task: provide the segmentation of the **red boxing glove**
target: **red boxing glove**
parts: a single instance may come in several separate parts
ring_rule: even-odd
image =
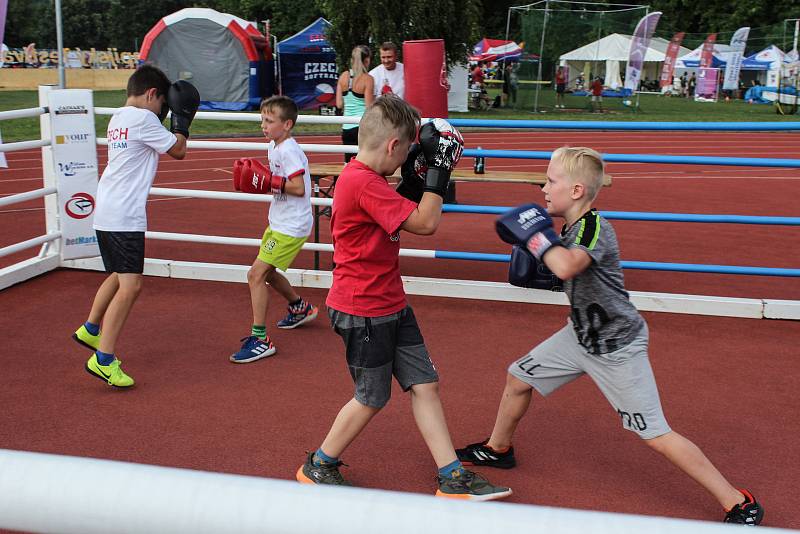
[[[233,166],[233,186],[235,191],[241,191],[241,186],[240,186],[243,169],[246,158],[241,158],[234,161]]]
[[[242,168],[241,178],[239,184],[241,191],[246,193],[257,194],[269,194],[269,184],[271,175],[263,173],[264,166],[257,161],[250,159],[245,159]],[[265,172],[269,173],[268,168]]]
[[[252,174],[260,176],[264,178],[264,193],[269,193],[275,195],[283,194],[285,189],[286,178],[278,175],[273,175],[268,167],[256,160],[251,160]]]

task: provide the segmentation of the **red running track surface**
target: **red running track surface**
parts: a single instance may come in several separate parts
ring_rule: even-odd
[[[81,370],[88,353],[68,338],[85,317],[102,273],[60,270],[0,292],[0,317],[8,335],[2,351],[3,386],[1,396],[0,447],[291,479],[306,450],[318,447],[338,408],[352,396],[341,345],[322,317],[307,327],[287,332],[272,329],[279,352],[275,358],[237,367],[226,361],[249,326],[249,299],[246,285],[148,278],[117,349],[138,386],[132,391],[113,391]],[[651,358],[670,425],[697,443],[734,484],[750,488],[766,506],[766,525],[798,528],[794,494],[800,425],[793,378],[798,374],[799,323],[645,313],[651,331]],[[723,515],[711,497],[622,428],[615,413],[587,378],[544,399],[536,398],[515,439],[520,466],[512,471],[483,470],[492,480],[514,487],[513,502],[713,520]],[[411,297],[414,308],[442,378],[441,392],[456,445],[485,438],[491,430],[507,364],[564,324],[564,307]],[[798,170],[611,164],[614,186],[603,189],[599,209],[795,216]],[[796,267],[800,237],[794,228],[624,222],[616,222],[624,259]],[[544,132],[466,134],[468,146],[549,150],[564,144],[592,146],[606,152],[798,157],[793,134],[680,134]],[[414,427],[407,396],[396,390],[394,399],[345,454],[345,474],[360,486],[432,493],[435,467]],[[265,223],[266,207],[228,202],[152,199],[149,208],[150,229],[258,238]],[[798,280],[633,271],[625,271],[629,289],[751,297],[800,298]],[[156,186],[229,190],[231,160],[254,153],[195,150],[185,162],[162,161]],[[491,216],[447,215],[436,237],[403,236],[404,247],[507,253],[493,233]],[[254,255],[250,248],[148,242],[149,257],[248,264]],[[502,281],[505,265],[402,259],[403,274]],[[41,200],[0,209],[2,246],[44,233]],[[506,205],[543,199],[538,189],[520,185],[458,184],[460,203]],[[40,187],[41,165],[36,151],[9,154],[11,169],[0,171],[1,196]],[[543,170],[546,161],[489,160],[491,168]],[[325,301],[323,290],[302,290],[317,305]],[[271,323],[283,316],[282,306],[275,302],[270,311]],[[4,260],[0,267],[32,255],[29,251]],[[339,161],[339,156],[311,155],[312,161]],[[299,267],[310,267],[311,255],[301,255]],[[327,220],[322,219],[322,241],[327,241]]]

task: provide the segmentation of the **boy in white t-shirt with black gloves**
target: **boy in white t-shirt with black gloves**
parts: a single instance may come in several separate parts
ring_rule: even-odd
[[[308,160],[292,135],[292,130],[297,121],[298,111],[296,103],[290,97],[274,96],[261,103],[262,131],[269,141],[268,147],[269,169],[255,160],[244,161],[244,169],[234,173],[235,188],[252,193],[271,193],[273,197],[268,216],[269,224],[263,235],[259,253],[248,272],[253,318],[250,335],[242,339],[243,343],[239,351],[230,356],[230,361],[236,363],[248,363],[276,354],[276,349],[266,331],[266,318],[269,300],[268,284],[288,301],[288,315],[276,324],[280,329],[293,329],[316,318],[318,309],[300,297],[287,279],[278,270],[287,270],[309,236],[313,223],[310,198],[311,184]]]
[[[195,87],[185,81],[177,81],[173,85],[161,70],[151,65],[143,65],[132,74],[127,85],[127,99],[125,105],[114,113],[107,127],[108,163],[98,184],[97,203],[93,223],[106,272],[111,273],[97,291],[87,321],[74,332],[73,339],[94,351],[86,364],[86,371],[115,387],[126,388],[134,385],[134,380],[120,369],[121,361],[115,357],[115,345],[126,320],[141,290],[144,261],[145,232],[147,228],[146,201],[156,173],[160,154],[167,154],[176,159],[184,159],[186,152],[189,127],[201,100]],[[165,129],[162,123],[168,111],[172,112],[170,130]]]

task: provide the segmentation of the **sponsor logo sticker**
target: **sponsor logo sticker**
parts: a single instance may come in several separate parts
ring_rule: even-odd
[[[71,217],[75,219],[83,219],[92,214],[95,206],[95,201],[93,197],[87,193],[83,192],[79,192],[74,194],[65,204],[65,212]]]
[[[55,113],[57,115],[82,114],[88,114],[88,109],[83,105],[61,105],[56,108]]]

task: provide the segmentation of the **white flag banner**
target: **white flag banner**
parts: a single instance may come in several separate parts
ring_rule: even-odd
[[[750,29],[750,27],[742,27],[735,32],[730,43],[731,49],[731,53],[726,63],[723,87],[724,90],[734,90],[738,88],[740,70]]]
[[[0,167],[7,168],[8,166],[5,154],[5,152],[0,152]],[[0,144],[2,144],[2,137],[0,133]]]
[[[647,15],[640,20],[634,32],[630,47],[625,80],[624,87],[633,91],[637,91],[638,89],[646,53],[649,47],[650,41],[662,12],[654,12]]]

